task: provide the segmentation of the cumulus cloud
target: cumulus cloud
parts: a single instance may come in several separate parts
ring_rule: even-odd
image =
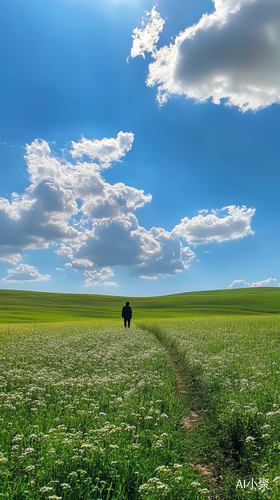
[[[60,181],[62,172],[61,174],[60,162],[56,158],[51,155],[51,150],[49,145],[45,140],[35,139],[32,143],[26,145],[26,153],[24,157],[26,161],[27,165],[27,169],[31,185],[36,185],[40,183],[43,179],[50,179]]]
[[[267,287],[276,286],[276,278],[269,278],[267,279],[262,281],[250,283],[248,283],[243,280],[236,280],[231,283],[228,287],[230,289],[235,288],[239,288],[258,287]]]
[[[86,259],[74,259],[72,249],[71,251],[71,256],[73,260],[72,261],[65,264],[66,269],[67,268],[71,268],[74,270],[86,270],[94,267],[93,263],[90,261]]]
[[[163,105],[171,95],[183,95],[198,102],[202,102],[210,99],[216,104],[220,104],[222,98],[227,104],[236,106],[243,111],[260,109],[280,101],[280,3],[276,0],[213,0],[215,8],[213,13],[203,15],[197,24],[190,26],[176,36],[174,42],[157,50],[148,46],[141,49],[151,52],[155,61],[149,65],[149,71],[146,84],[150,86],[158,86],[158,102]],[[142,55],[140,50],[134,50],[130,56]]]
[[[195,246],[212,242],[222,242],[242,238],[250,234],[254,234],[251,228],[251,220],[255,212],[255,208],[248,208],[245,206],[239,207],[234,205],[230,205],[222,208],[221,210],[212,210],[211,214],[204,215],[200,214],[190,219],[186,217],[180,221],[182,222],[174,227],[173,232],[186,240],[190,244]]]
[[[131,275],[143,278],[161,275],[173,275],[188,268],[190,261],[194,259],[195,253],[188,247],[184,247],[177,235],[166,231],[162,228],[151,228],[149,231],[139,225],[136,216],[131,213],[112,219],[104,219],[95,221],[91,230],[86,230],[81,237],[69,246],[63,245],[57,250],[57,254],[66,255],[72,260],[67,266],[79,269],[85,268],[85,261],[87,266],[91,263],[100,268],[107,268],[111,266],[125,267]]]
[[[77,212],[77,205],[73,193],[54,182],[46,179],[35,185],[31,185],[22,196],[14,197],[11,202],[3,198],[0,198],[0,224],[1,228],[0,237],[0,259],[12,263],[18,262],[24,249],[47,248],[51,242],[63,239],[73,239],[78,235],[78,231],[67,223],[69,218]]]
[[[276,278],[268,278],[268,279],[258,282],[259,281],[251,283],[251,287],[260,287],[271,286],[275,286],[276,282]]]
[[[142,28],[134,28],[132,36],[133,42],[130,55],[132,58],[140,55],[145,59],[145,52],[152,52],[156,51],[156,44],[159,39],[159,33],[162,32],[165,21],[161,18],[159,13],[156,10],[156,6],[154,6],[150,13],[146,11],[143,17],[142,22]]]
[[[88,270],[84,272],[84,274],[87,278],[85,281],[85,287],[100,285],[100,284],[106,286],[118,286],[116,282],[108,281],[107,282],[108,278],[114,277],[114,273],[113,270],[108,267],[104,267],[106,268],[102,268],[99,272],[97,270],[89,271]]]
[[[44,276],[40,274],[36,267],[30,265],[24,264],[20,264],[15,268],[11,269],[7,269],[8,276],[2,279],[2,281],[16,283],[23,282],[46,281],[50,280],[50,275],[44,275]]]
[[[73,158],[79,158],[85,155],[92,159],[97,159],[100,163],[100,168],[108,168],[113,161],[120,161],[120,158],[126,154],[132,147],[132,144],[134,140],[134,134],[130,133],[123,133],[122,131],[118,133],[117,138],[104,138],[101,140],[88,140],[83,137],[78,143],[72,142],[72,150],[69,151]]]
[[[243,280],[234,280],[228,287],[229,289],[234,288],[245,288],[250,287],[250,283],[248,283]]]
[[[90,162],[78,162],[74,164],[53,156],[49,145],[46,141],[37,139],[27,146],[25,158],[30,180],[30,184],[22,195],[13,192],[11,201],[0,197],[0,259],[14,264],[20,261],[21,255],[25,249],[48,248],[53,242],[69,240],[73,240],[79,236],[83,230],[83,224],[90,223],[89,217],[96,218],[113,217],[136,210],[152,199],[151,195],[145,195],[143,190],[138,190],[121,183],[110,185],[101,177],[99,170],[105,163],[108,168],[108,162],[117,160],[129,150],[133,141],[133,134],[120,132],[116,139],[103,139],[103,141],[87,141],[92,144],[99,143],[95,146],[95,155],[101,164],[94,164]],[[78,209],[77,199],[83,205]]]
[[[252,233],[250,222],[255,210],[253,208],[230,206],[209,213],[205,210],[200,211],[199,215],[190,219],[186,217],[169,232],[160,227],[153,227],[148,230],[140,225],[134,212],[152,200],[152,196],[140,190],[120,182],[115,184],[107,183],[101,174],[102,170],[121,158],[131,148],[134,136],[132,133],[119,132],[116,138],[97,140],[81,139],[80,143],[72,143],[71,161],[55,156],[46,141],[38,139],[26,146],[26,160],[30,183],[22,194],[13,193],[10,200],[0,197],[0,259],[15,264],[20,261],[22,253],[27,249],[41,249],[56,245],[56,253],[69,259],[64,268],[83,273],[86,279],[85,286],[105,285],[116,286],[115,282],[111,280],[114,275],[113,267],[124,267],[131,276],[136,276],[146,279],[154,279],[159,276],[172,276],[188,268],[196,254],[183,241],[190,245],[196,245],[213,241],[220,242],[243,237]],[[27,273],[32,271],[35,278],[37,276],[35,270],[20,266],[11,271],[5,279],[11,281],[19,271]]]
[[[80,196],[83,201],[82,210],[85,215],[100,219],[120,216],[125,213],[133,212],[138,208],[143,207],[146,203],[151,201],[152,197],[150,194],[145,195],[143,190],[139,190],[135,188],[127,186],[122,183],[118,183],[111,185],[99,178],[95,179],[97,176],[91,176],[91,183],[85,185],[84,182],[77,186],[75,190],[77,194],[83,190],[83,195]],[[90,191],[90,186],[96,181],[95,186],[96,189],[94,198],[92,195],[92,191]]]
[[[142,262],[133,267],[130,271],[131,275],[139,275],[143,278],[148,277],[171,275],[181,272],[189,267],[190,262],[195,258],[195,253],[188,247],[184,247],[176,234],[167,231],[162,228],[151,228],[151,230],[143,234],[142,228],[140,228],[135,232],[142,240]]]

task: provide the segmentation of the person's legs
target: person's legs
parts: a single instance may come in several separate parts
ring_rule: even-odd
[[[128,321],[128,328],[130,328],[130,319],[126,320]]]
[[[127,325],[127,320],[128,319],[124,318],[124,325],[125,329]]]

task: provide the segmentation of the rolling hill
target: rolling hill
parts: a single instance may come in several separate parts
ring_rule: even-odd
[[[98,318],[121,319],[121,309],[126,300],[130,300],[133,311],[133,320],[155,317],[172,317],[183,316],[223,314],[280,314],[280,288],[274,287],[264,287],[262,288],[255,288],[193,292],[154,297],[123,297],[103,295],[52,293],[9,290],[0,290],[0,323],[7,323],[65,321],[74,321]]]

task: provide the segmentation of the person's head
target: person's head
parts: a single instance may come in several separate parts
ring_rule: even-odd
[[[130,304],[130,302],[126,302],[126,306],[129,306]]]

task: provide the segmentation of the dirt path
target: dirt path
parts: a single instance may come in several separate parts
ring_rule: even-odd
[[[227,460],[223,455],[223,451],[220,447],[217,437],[213,433],[209,418],[205,400],[195,378],[189,369],[187,364],[184,364],[177,349],[164,340],[158,332],[151,329],[150,331],[155,334],[161,344],[168,352],[170,356],[173,370],[176,380],[176,392],[177,392],[182,404],[181,428],[183,432],[182,439],[184,439],[184,432],[186,437],[189,453],[185,458],[189,466],[197,470],[212,492],[208,498],[212,500],[225,500],[237,498],[235,493],[227,481],[226,491],[223,473],[226,469],[226,475],[231,468]]]
[[[196,429],[200,426],[205,425],[202,420],[202,418],[197,411],[188,410],[190,411],[182,418],[181,425],[182,428],[186,428],[190,432]],[[214,476],[218,474],[214,467],[206,464],[197,463],[189,462],[190,466],[195,468],[199,471],[201,475],[209,477],[210,482],[212,486],[218,486],[218,479]],[[173,363],[173,367],[176,378],[178,393],[183,397],[188,394],[188,386],[184,376],[181,370],[178,362]],[[221,493],[221,491],[218,492]]]

